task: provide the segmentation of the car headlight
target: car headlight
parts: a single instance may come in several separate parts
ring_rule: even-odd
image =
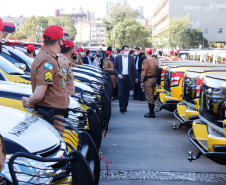
[[[20,182],[25,182],[21,184],[49,184],[51,183],[53,178],[51,177],[53,172],[53,170],[51,167],[47,167],[44,163],[30,159],[22,157],[18,157],[14,162],[13,166],[16,174],[17,180]],[[1,173],[5,178],[12,182],[12,179],[9,170],[8,166],[9,158],[13,155],[8,155],[7,154],[5,163],[3,165],[3,169]]]

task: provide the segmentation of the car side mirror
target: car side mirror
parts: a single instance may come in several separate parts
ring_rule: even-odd
[[[15,63],[14,65],[18,68],[22,70],[23,71],[27,70],[26,69],[26,65],[22,63]]]

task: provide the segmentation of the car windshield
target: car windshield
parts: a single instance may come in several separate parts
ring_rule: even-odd
[[[16,67],[16,66],[11,63],[1,56],[0,57],[0,69],[1,69],[8,74],[24,74],[24,72]]]
[[[16,49],[11,48],[7,48],[8,50],[20,58],[24,61],[31,66],[34,60],[35,59],[33,59],[29,57],[21,51],[20,51]]]

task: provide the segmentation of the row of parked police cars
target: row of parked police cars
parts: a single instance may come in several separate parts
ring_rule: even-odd
[[[188,135],[189,139],[199,151],[194,157],[193,152],[189,151],[188,161],[197,160],[202,155],[203,155],[219,164],[226,165],[226,86],[226,50],[208,50],[209,53],[214,53],[212,59],[211,61],[208,52],[204,60],[193,60],[196,58],[190,58],[190,55],[188,51],[184,52],[180,52],[181,57],[187,53],[188,59],[175,62],[162,60],[159,60],[159,64],[157,82],[155,93],[157,97],[158,106],[156,106],[156,112],[160,111],[164,109],[173,113],[178,122],[171,126],[173,129],[178,130],[184,126],[189,128]],[[198,51],[203,53],[208,51]],[[192,56],[194,51],[190,52]],[[217,60],[213,59],[213,58],[217,58]]]
[[[15,41],[7,42],[3,45],[2,52],[0,56],[0,132],[4,139],[4,143],[7,156],[2,170],[0,173],[0,184],[61,184],[96,185],[99,183],[100,171],[100,162],[101,154],[100,149],[102,138],[102,133],[108,131],[111,114],[112,84],[110,76],[99,68],[86,65],[82,65],[72,69],[75,80],[74,80],[76,95],[70,97],[70,103],[65,120],[55,117],[51,118],[54,125],[56,120],[64,122],[66,126],[62,138],[58,131],[49,123],[42,119],[32,114],[32,109],[24,108],[20,97],[32,95],[30,76],[30,71],[33,59],[26,55],[26,43],[20,44]],[[35,43],[28,43],[37,46],[36,55],[40,50],[40,45]]]

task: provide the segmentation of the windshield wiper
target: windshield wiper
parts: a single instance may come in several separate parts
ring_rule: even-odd
[[[7,74],[11,75],[23,75],[25,73],[15,72],[11,72]]]

